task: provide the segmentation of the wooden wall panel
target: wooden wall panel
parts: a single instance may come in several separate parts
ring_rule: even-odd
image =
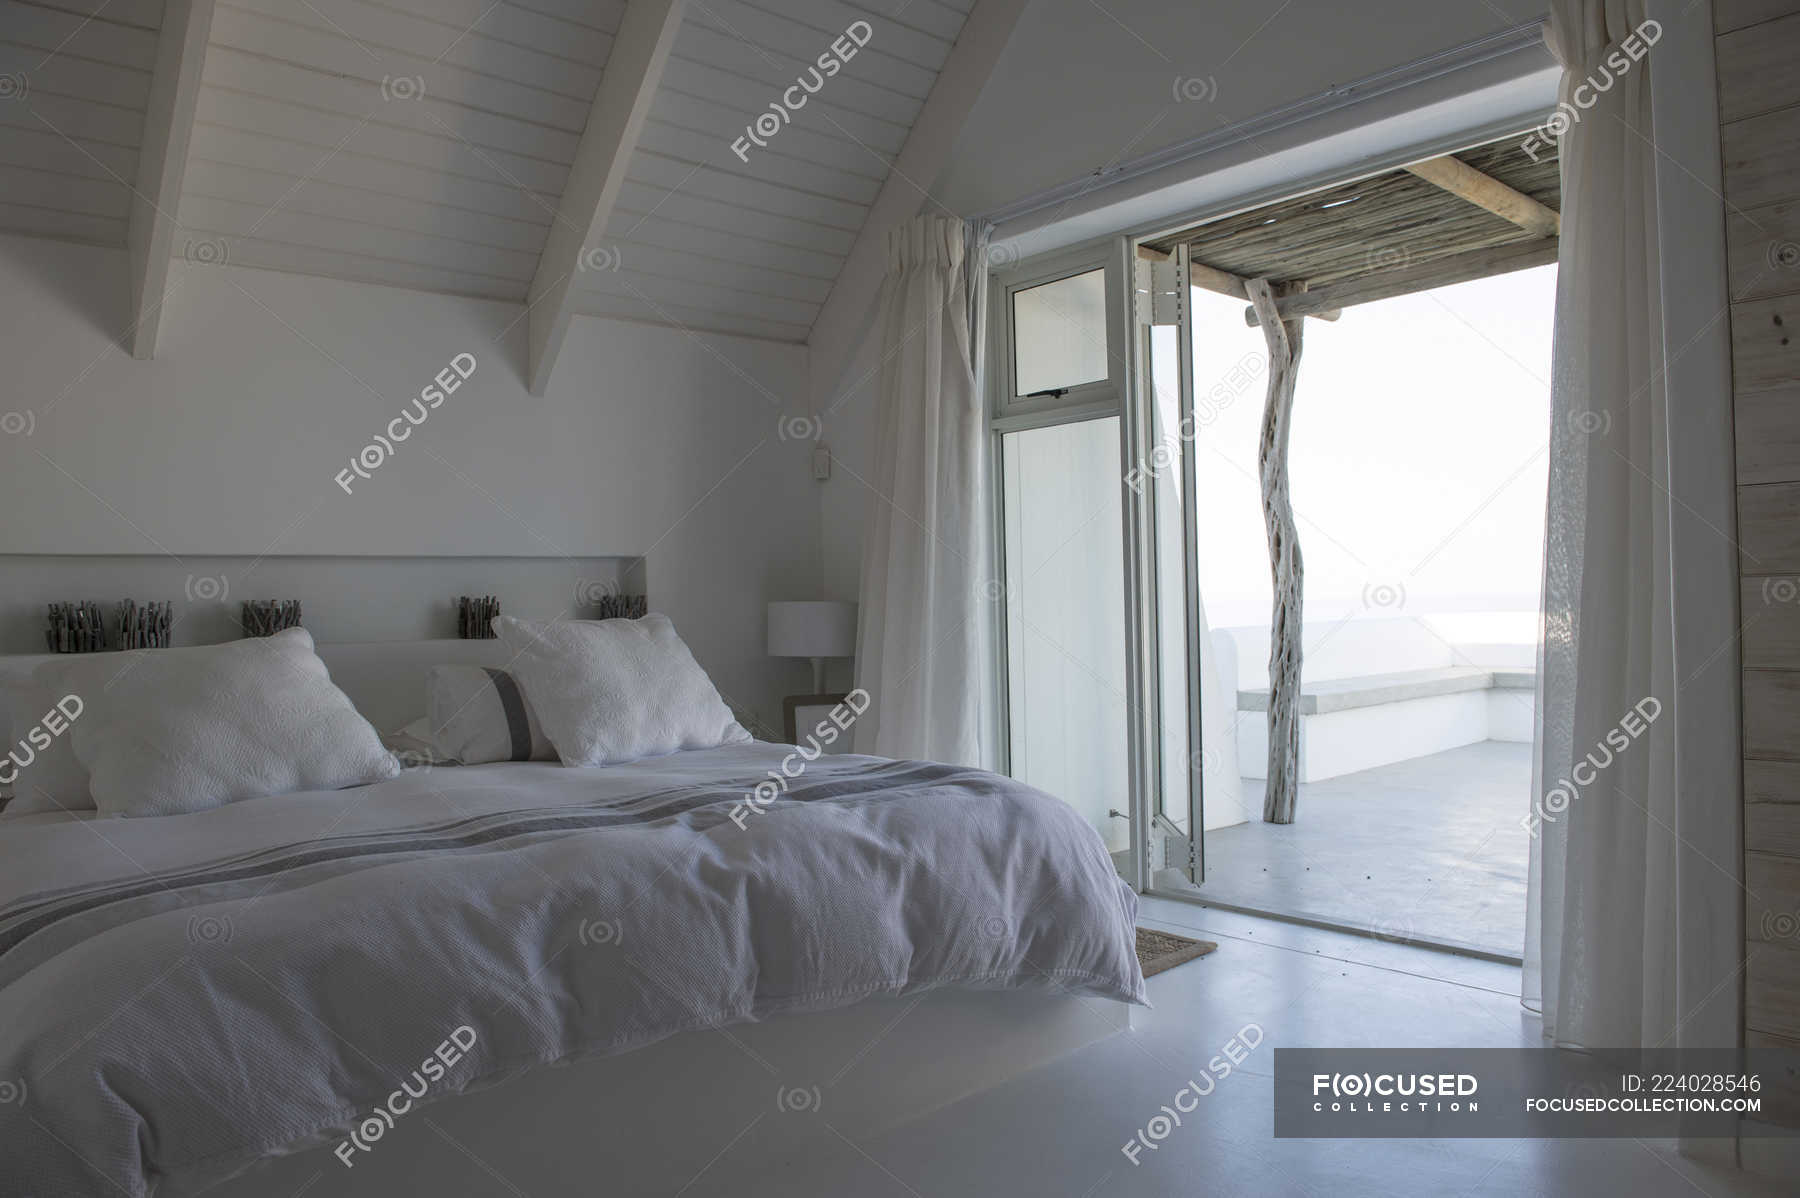
[[[1747,485],[1800,481],[1800,385],[1738,394],[1734,402],[1739,485]]]
[[[1720,117],[1726,123],[1791,106],[1800,90],[1800,12],[1718,37],[1717,46]]]
[[[1800,761],[1800,672],[1746,668],[1743,675],[1744,734],[1745,756],[1760,760],[1781,761]]]
[[[1760,576],[1800,572],[1800,482],[1751,486],[1739,484],[1739,539],[1742,574]]]
[[[1800,292],[1800,202],[1787,202],[1745,211],[1732,211],[1727,218],[1728,277],[1731,299],[1741,301]]]

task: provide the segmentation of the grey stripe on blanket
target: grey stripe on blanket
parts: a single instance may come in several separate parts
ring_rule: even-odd
[[[311,867],[353,860],[374,862],[403,855],[458,852],[489,848],[507,841],[553,833],[574,834],[683,818],[698,833],[731,819],[731,811],[767,776],[677,789],[585,807],[505,811],[442,824],[294,843],[254,854],[125,880],[28,895],[0,913],[0,958],[37,933],[60,922],[114,904],[152,897],[165,903],[183,891],[244,882],[264,882]],[[772,806],[790,803],[882,801],[891,796],[885,791],[898,783],[938,783],[969,772],[966,768],[929,762],[884,760],[827,777],[791,780],[787,794]]]

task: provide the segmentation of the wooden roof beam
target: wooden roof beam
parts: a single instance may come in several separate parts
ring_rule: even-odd
[[[529,290],[527,379],[531,395],[543,396],[575,311],[577,278],[583,255],[603,237],[681,22],[686,0],[628,0],[619,30],[615,36]]]
[[[1559,239],[1546,238],[1472,250],[1403,268],[1372,273],[1281,298],[1276,304],[1283,320],[1414,293],[1557,262]],[[1245,324],[1255,328],[1259,322],[1253,306],[1245,310]]]
[[[1409,173],[1488,211],[1539,237],[1560,236],[1560,214],[1542,203],[1450,155],[1445,155],[1404,167]]]
[[[214,0],[172,0],[165,6],[147,104],[136,179],[129,213],[128,236],[130,322],[123,339],[134,359],[154,358],[169,278],[178,209],[214,9]]]
[[[1247,301],[1250,297],[1243,277],[1196,261],[1190,258],[1188,270],[1190,285],[1229,297]],[[1167,261],[1173,256],[1166,251],[1140,245],[1137,249],[1138,257],[1148,261]],[[1336,321],[1342,314],[1337,309],[1306,313],[1321,320]]]

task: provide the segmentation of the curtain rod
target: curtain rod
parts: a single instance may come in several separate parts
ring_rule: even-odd
[[[1545,19],[1538,19],[1458,46],[1324,91],[1219,130],[1061,184],[982,214],[974,220],[998,225],[1094,190],[1097,183],[1116,184],[1382,96],[1544,44]]]

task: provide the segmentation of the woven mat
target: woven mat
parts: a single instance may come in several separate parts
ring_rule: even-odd
[[[1186,962],[1209,954],[1218,948],[1215,942],[1198,940],[1169,933],[1138,927],[1136,931],[1136,951],[1143,975],[1147,978]]]

